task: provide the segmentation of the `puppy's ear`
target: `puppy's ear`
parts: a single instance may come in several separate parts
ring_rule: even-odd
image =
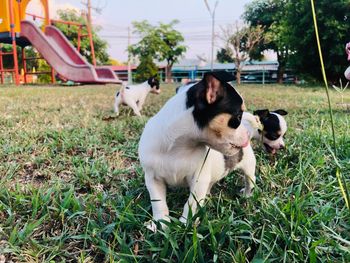
[[[243,99],[242,108],[241,106],[242,111],[246,111],[247,109],[244,101]]]
[[[213,76],[212,75],[208,75],[204,78],[206,89],[206,100],[208,104],[212,104],[217,101],[217,100],[223,96],[223,86],[220,81]]]
[[[267,109],[263,109],[261,110],[257,110],[253,112],[253,115],[255,115],[259,116],[260,119],[263,120],[267,118],[269,114],[269,110]]]
[[[273,111],[273,112],[278,114],[284,116],[288,114],[288,112],[282,109],[280,109]]]
[[[234,75],[225,71],[212,71],[214,72],[210,72],[208,73],[214,76],[214,77],[222,82],[229,82],[235,80],[235,79]]]

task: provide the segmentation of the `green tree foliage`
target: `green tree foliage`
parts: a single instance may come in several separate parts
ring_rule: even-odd
[[[178,22],[176,19],[168,24],[159,23],[159,26],[153,26],[147,21],[138,22],[134,22],[133,25],[135,29],[135,33],[141,36],[142,39],[137,43],[128,47],[131,54],[139,58],[140,62],[143,63],[143,60],[151,58],[155,59],[159,61],[166,61],[167,65],[166,66],[167,77],[166,75],[167,82],[171,80],[171,70],[173,66],[184,53],[186,51],[186,47],[182,43],[184,39],[181,33],[173,28]]]
[[[265,29],[265,37],[269,39],[270,43],[259,46],[260,51],[271,49],[277,53],[278,59],[280,65],[279,72],[280,81],[286,66],[288,65],[301,75],[304,75],[320,81],[322,80],[319,58],[312,16],[310,0],[256,0],[247,6],[244,16],[245,20],[250,22],[253,25],[263,25]],[[337,81],[342,76],[347,64],[346,57],[344,51],[345,44],[350,40],[350,23],[349,19],[350,9],[350,0],[344,0],[330,1],[328,0],[319,0],[315,2],[322,49],[328,78],[332,81]]]
[[[107,52],[107,42],[101,39],[97,34],[100,29],[99,27],[93,26],[92,31],[95,54],[96,62],[99,65],[107,64],[109,60],[109,56]],[[56,23],[55,26],[61,30],[64,34],[72,43],[76,48],[78,43],[78,27],[76,26],[63,24],[61,23]],[[86,18],[78,14],[76,10],[68,9],[63,10],[58,10],[58,14],[60,19],[66,21],[71,21],[79,23],[86,25]],[[92,64],[92,56],[91,51],[90,42],[88,37],[82,37],[81,40],[81,46],[80,53]],[[86,26],[82,27],[82,34],[87,36],[88,32]]]
[[[13,55],[11,54],[12,55],[3,56],[3,65],[5,69],[12,69],[14,68],[14,64]],[[39,64],[39,60],[38,60],[31,59],[26,61],[26,68],[27,72],[31,72],[33,68],[38,69]],[[17,46],[18,66],[19,70],[19,74],[23,73],[22,72],[23,66],[22,54],[22,50],[21,47]],[[39,56],[35,49],[30,46],[25,48],[26,57],[37,57]],[[2,44],[2,52],[12,52],[13,48],[12,49],[12,45],[8,44]],[[12,81],[14,82],[14,78]],[[11,73],[6,73],[9,74]]]
[[[138,82],[143,82],[148,79],[148,78],[157,74],[158,73],[158,69],[157,65],[153,62],[153,60],[151,56],[146,56],[141,60],[139,65],[137,68],[135,75],[135,81]]]
[[[14,66],[13,55],[8,55],[3,57],[3,64],[4,68],[13,68]],[[26,57],[33,57],[37,56],[37,52],[31,47],[26,47]],[[36,68],[38,65],[38,61],[36,60],[30,60],[26,61],[28,71],[29,70],[30,70],[34,67]],[[23,64],[21,48],[17,46],[17,48],[18,61],[19,69],[21,69]],[[3,44],[1,48],[3,52],[12,52],[13,49],[11,44]]]
[[[216,55],[218,62],[223,63],[232,63],[233,61],[233,60],[225,48],[221,48],[221,49],[217,51],[217,55]]]
[[[344,77],[344,72],[347,66],[347,62],[345,52],[345,45],[350,39],[350,0],[344,0],[330,1],[328,0],[319,0],[315,2],[320,38],[325,66],[328,79],[333,82],[338,81],[340,77]],[[310,1],[306,0],[289,0],[288,9],[288,13],[286,20],[288,39],[293,52],[291,59],[291,63],[296,70],[301,73],[306,73],[313,78],[322,81],[319,58],[314,29],[311,10]]]
[[[45,60],[40,59],[39,61],[38,59],[38,72],[50,72],[51,70],[51,68]],[[51,81],[51,74],[38,74],[38,82],[41,83],[50,83]]]
[[[279,63],[277,81],[282,84],[283,80],[283,77],[287,64],[290,51],[287,27],[285,17],[287,13],[286,5],[288,0],[256,0],[246,6],[246,10],[243,16],[245,20],[253,26],[257,26],[259,25],[263,27],[266,41],[264,42],[260,42],[256,49],[251,52],[252,58],[259,59],[263,51],[268,50],[273,50],[277,55],[277,59]]]

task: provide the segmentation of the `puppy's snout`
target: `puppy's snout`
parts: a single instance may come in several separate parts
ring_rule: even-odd
[[[152,88],[151,93],[156,94],[160,94],[161,90],[160,92],[160,89],[153,89]]]
[[[242,136],[242,147],[245,147],[249,145],[250,139],[249,133],[247,129],[244,129]]]
[[[285,145],[284,144],[280,144],[279,147],[280,150],[285,149]]]

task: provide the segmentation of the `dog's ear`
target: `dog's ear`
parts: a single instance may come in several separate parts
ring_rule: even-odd
[[[214,71],[212,72],[208,72],[208,74],[210,74],[222,82],[229,82],[235,80],[235,79],[234,75],[229,73],[225,71]]]
[[[243,99],[242,108],[241,106],[242,111],[247,111],[247,109],[244,101]]]
[[[224,92],[223,90],[224,88],[221,82],[211,74],[207,74],[204,78],[206,89],[206,100],[208,104],[212,104],[222,97]]]
[[[267,118],[269,114],[270,113],[268,109],[264,109],[260,110],[257,110],[253,112],[253,115],[255,115],[259,116],[260,120],[263,120]]]
[[[282,109],[277,109],[279,110],[274,110],[273,112],[278,114],[284,116],[288,114],[288,112]]]

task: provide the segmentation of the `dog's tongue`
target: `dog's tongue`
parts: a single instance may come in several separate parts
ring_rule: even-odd
[[[242,143],[241,147],[244,148],[248,146],[250,142],[248,139],[246,142]]]
[[[350,51],[348,54],[348,61],[350,61]]]

